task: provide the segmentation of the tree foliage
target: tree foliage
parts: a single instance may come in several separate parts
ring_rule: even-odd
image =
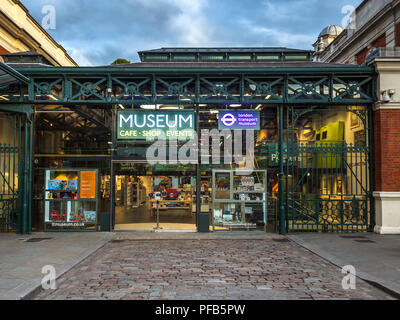
[[[120,58],[116,59],[112,64],[113,65],[124,64],[128,64],[132,62],[126,59]]]

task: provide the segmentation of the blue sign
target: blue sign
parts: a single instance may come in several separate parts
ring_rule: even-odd
[[[260,119],[261,119],[259,111],[247,110],[224,110],[219,112],[219,130],[260,130]]]

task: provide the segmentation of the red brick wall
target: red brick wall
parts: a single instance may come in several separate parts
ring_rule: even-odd
[[[400,109],[394,109],[392,110],[381,110],[374,112],[374,165],[375,187],[375,191],[382,192],[400,192]]]

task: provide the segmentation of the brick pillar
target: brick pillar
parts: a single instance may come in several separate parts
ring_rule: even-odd
[[[376,223],[375,232],[382,234],[400,234],[400,108],[386,107],[381,104],[374,112],[374,167],[375,191],[374,193],[376,209]]]
[[[400,57],[395,57],[391,55],[388,57],[378,57],[371,63],[375,68],[378,74],[376,93],[378,100],[374,107],[374,171],[375,183],[374,188],[376,223],[375,232],[382,234],[400,234]]]

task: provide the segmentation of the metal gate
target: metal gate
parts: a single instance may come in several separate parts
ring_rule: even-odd
[[[366,107],[348,108],[340,110],[310,108],[306,109],[289,108],[286,117],[286,148],[287,154],[284,158],[285,172],[285,199],[286,227],[288,232],[308,231],[313,232],[361,232],[371,230],[374,222],[373,211],[371,160],[371,138],[368,112]],[[314,131],[315,139],[306,141],[299,139],[299,128],[309,121],[303,117],[316,115],[322,118],[336,111],[347,115],[351,120],[345,124],[349,127],[359,121],[359,129],[343,128],[346,138],[334,140],[326,139],[327,133],[322,128],[322,132]]]
[[[0,232],[13,232],[17,231],[19,194],[18,178],[19,174],[18,173],[20,157],[20,133],[21,125],[19,116],[10,116],[6,118],[14,125],[10,125],[10,129],[14,129],[14,132],[11,131],[7,138],[0,137],[3,141],[0,140]],[[4,140],[8,140],[6,144]]]

